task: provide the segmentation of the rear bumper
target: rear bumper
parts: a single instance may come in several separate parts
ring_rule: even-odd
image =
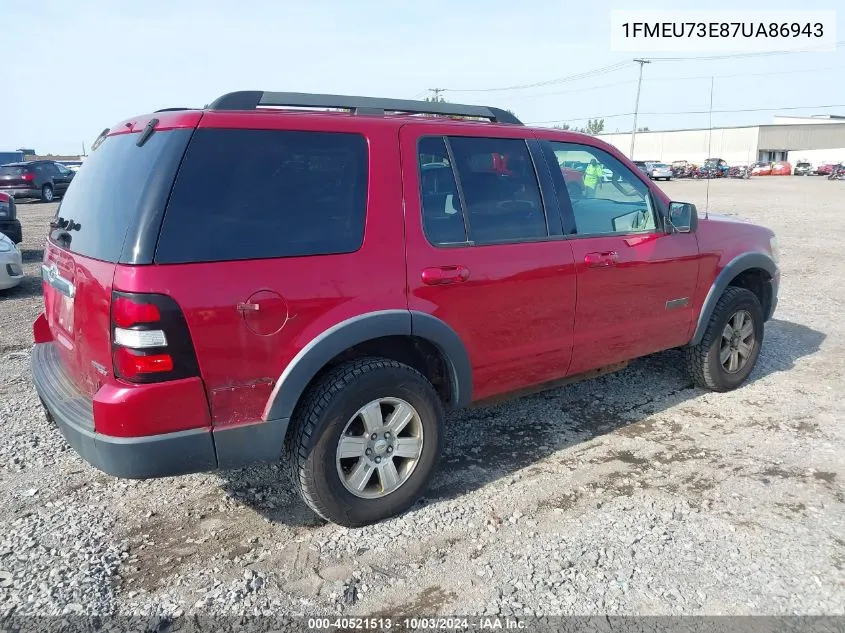
[[[22,227],[20,221],[17,219],[10,219],[4,218],[0,220],[0,232],[6,235],[10,239],[17,244],[22,243]]]
[[[235,468],[263,461],[274,461],[281,458],[288,420],[278,420],[215,430],[208,427],[140,437],[118,437],[95,432],[93,401],[77,390],[63,371],[54,343],[41,343],[34,346],[31,358],[32,373],[35,387],[48,415],[74,450],[87,462],[101,471],[118,477],[136,479],[156,478],[208,471],[220,468]]]
[[[36,188],[10,187],[0,188],[0,192],[6,193],[16,198],[41,198],[41,190]]]

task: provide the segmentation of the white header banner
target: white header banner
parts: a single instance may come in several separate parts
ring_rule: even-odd
[[[832,10],[789,10],[764,9],[756,10],[611,10],[611,51],[617,52],[652,53],[681,52],[730,53],[805,50],[828,52],[836,50],[836,12]]]

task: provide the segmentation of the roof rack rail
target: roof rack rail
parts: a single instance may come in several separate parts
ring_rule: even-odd
[[[334,108],[351,110],[355,114],[382,115],[386,112],[397,112],[459,116],[468,116],[488,119],[495,123],[523,125],[521,121],[508,111],[493,107],[436,102],[355,96],[300,93],[251,91],[239,91],[223,95],[208,105],[208,109],[217,110],[251,110],[261,107],[285,106],[290,107]]]
[[[177,111],[182,111],[191,109],[192,108],[182,107],[169,107],[167,108],[159,109],[153,112],[156,113],[164,112]]]

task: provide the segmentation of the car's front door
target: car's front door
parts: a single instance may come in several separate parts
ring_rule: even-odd
[[[596,161],[613,174],[608,182],[599,182],[598,186],[583,192],[570,188],[561,200],[564,223],[575,258],[578,286],[573,355],[570,375],[687,343],[694,312],[693,305],[699,262],[697,240],[693,233],[667,233],[655,197],[646,183],[617,158],[600,148],[578,143],[550,142],[546,153],[561,162],[565,160]]]
[[[524,129],[496,130],[496,138],[487,137],[482,126],[470,132],[466,126],[455,126],[455,135],[431,135],[431,125],[407,124],[400,129],[406,231],[409,308],[441,319],[459,335],[469,354],[473,380],[472,401],[550,381],[566,374],[571,357],[575,302],[575,278],[572,251],[563,234],[549,174],[535,140],[526,141]]]

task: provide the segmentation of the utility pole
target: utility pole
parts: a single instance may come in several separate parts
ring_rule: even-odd
[[[428,88],[431,95],[430,101],[434,102],[438,102],[442,100],[440,95],[447,90],[443,88]]]
[[[634,160],[634,154],[635,140],[637,129],[637,120],[642,78],[644,64],[652,62],[646,59],[634,59],[633,61],[639,64],[639,77],[637,89],[634,113],[629,159]]]

